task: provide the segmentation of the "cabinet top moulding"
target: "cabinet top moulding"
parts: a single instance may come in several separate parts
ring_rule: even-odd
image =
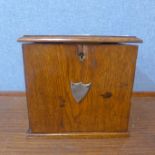
[[[41,43],[46,42],[61,43],[65,42],[72,43],[70,42],[77,43],[109,43],[142,43],[143,41],[142,39],[138,38],[135,36],[104,36],[98,35],[100,36],[94,35],[24,35],[24,36],[18,39],[17,41],[20,42],[36,42]]]

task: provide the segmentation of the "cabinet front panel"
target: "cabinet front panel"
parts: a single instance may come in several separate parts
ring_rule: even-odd
[[[112,44],[103,45],[99,44],[89,44],[85,45],[71,44],[25,44],[23,47],[27,95],[29,118],[30,127],[33,133],[56,133],[79,132],[108,132],[127,131],[130,106],[130,100],[133,83],[134,73],[137,51],[137,46],[133,46]],[[71,83],[80,83],[84,84],[80,88],[80,92],[84,88],[85,84],[91,84],[88,91],[78,103],[73,95],[73,91],[71,88]],[[83,56],[81,59],[81,52]]]

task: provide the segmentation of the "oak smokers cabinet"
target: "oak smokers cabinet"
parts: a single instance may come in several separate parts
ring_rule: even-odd
[[[46,135],[58,137],[86,138],[115,137],[128,136],[128,124],[130,111],[132,91],[135,69],[138,46],[130,43],[140,43],[143,41],[133,36],[28,36],[28,35],[18,39],[18,41],[22,42],[26,85],[26,92],[28,109],[29,125],[29,133],[32,135]]]

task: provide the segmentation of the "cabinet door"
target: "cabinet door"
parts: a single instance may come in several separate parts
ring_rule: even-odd
[[[23,44],[26,83],[30,130],[31,129],[33,133],[56,133],[79,132],[106,132],[127,131],[130,106],[130,100],[133,83],[135,63],[136,62],[137,48],[136,46],[120,45],[113,45],[109,44],[105,45],[90,44],[86,45],[70,44]],[[81,82],[84,84],[91,83],[91,86],[88,92],[80,102],[77,102],[72,94],[71,83],[77,83]],[[80,53],[84,53],[84,57],[82,59]]]

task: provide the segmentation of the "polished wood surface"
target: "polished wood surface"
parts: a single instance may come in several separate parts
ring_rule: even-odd
[[[68,133],[66,134],[73,133],[78,134],[78,132],[85,132],[79,135],[80,138],[86,131],[85,137],[91,135],[91,131],[94,136],[94,132],[102,133],[101,137],[104,132],[113,132],[123,133],[128,131],[128,123],[130,108],[130,101],[132,90],[137,52],[137,46],[125,45],[100,45],[88,44],[90,45],[66,44],[23,44],[26,83],[28,107],[31,133],[61,133]],[[84,83],[92,82],[92,86],[86,97],[80,103],[76,103],[71,93],[70,82],[77,82],[81,81]],[[84,61],[80,62],[78,55],[79,50],[83,52],[85,56]]]
[[[137,97],[155,97],[155,92],[153,91],[133,91],[132,96]],[[0,96],[25,96],[26,94],[26,92],[24,91],[0,91]]]
[[[136,97],[155,97],[155,91],[136,91],[138,92],[133,92],[133,94],[132,95]]]
[[[53,139],[46,137],[28,137],[27,134],[28,123],[27,112],[26,97],[6,97],[0,96],[0,155],[80,155],[140,155],[155,155],[155,112],[154,114],[155,108],[155,98],[145,97],[134,97],[132,103],[131,114],[129,128],[130,138],[121,138],[99,139]]]
[[[28,131],[28,136],[31,137],[41,137],[43,136],[56,139],[69,139],[67,138],[72,139],[89,139],[87,138],[91,139],[110,138],[120,138],[129,137],[129,133],[127,132],[80,132],[76,133],[72,132],[68,133],[36,133],[38,134],[34,133],[29,133]]]
[[[93,43],[142,43],[143,41],[135,36],[101,36],[85,35],[74,35],[70,36],[68,35],[64,36],[54,35],[26,35],[18,39],[19,42],[50,42],[54,43],[63,42],[72,42]]]

